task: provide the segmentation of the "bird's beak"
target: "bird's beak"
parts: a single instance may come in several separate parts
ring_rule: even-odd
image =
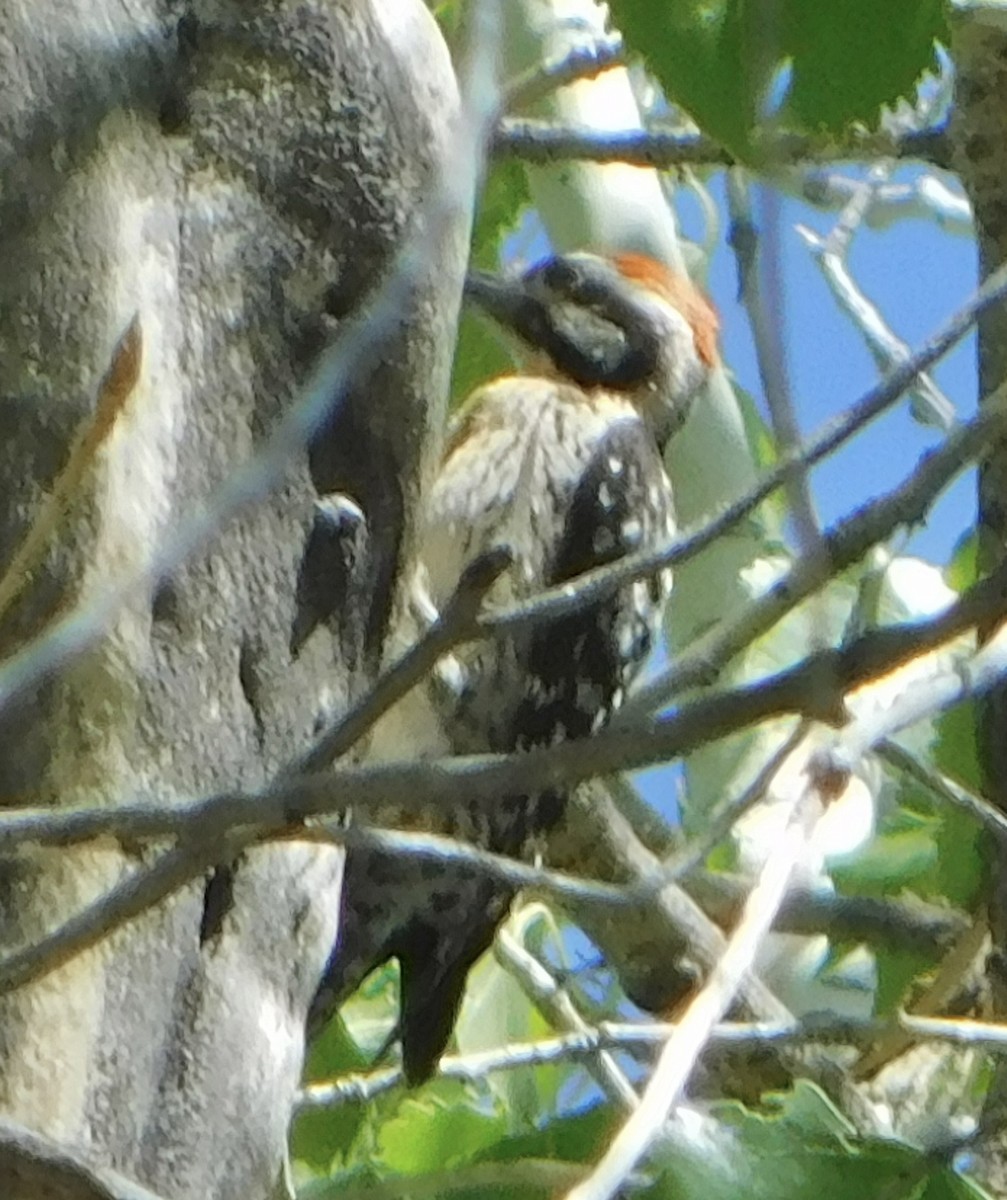
[[[520,333],[527,325],[531,302],[521,279],[501,276],[480,270],[469,271],[465,282],[464,295],[502,326],[509,330]]]

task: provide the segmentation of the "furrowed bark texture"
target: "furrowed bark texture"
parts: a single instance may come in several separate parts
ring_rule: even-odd
[[[1007,259],[1007,27],[989,16],[959,16],[952,49],[956,67],[956,93],[952,131],[956,166],[974,209],[981,277],[985,278]],[[1007,444],[1002,443],[989,454],[979,470],[978,495],[979,568],[985,576],[1001,570],[1007,555]],[[983,699],[980,714],[980,759],[984,773],[986,796],[1007,813],[1007,688],[999,687]],[[988,961],[995,1013],[1001,1020],[1007,1012],[1007,866],[998,847],[990,846],[990,923],[993,951]],[[980,403],[1007,379],[1007,312],[1002,305],[986,311],[978,326],[978,363]],[[981,1158],[986,1183],[998,1195],[1007,1187],[1007,1142],[1003,1137]],[[1002,1067],[994,1092],[1007,1096],[1007,1078]],[[980,631],[981,636],[991,636],[999,621]]]
[[[89,413],[115,341],[137,313],[145,346],[140,380],[19,600],[0,623],[0,655],[10,655],[52,620],[148,562],[168,532],[198,508],[273,429],[316,355],[410,236],[424,236],[421,204],[450,159],[458,101],[449,56],[421,0],[56,0],[0,0],[0,561],[9,562]],[[63,806],[174,798],[259,785],[310,741],[319,714],[340,709],[368,680],[389,609],[392,584],[434,432],[440,428],[468,231],[445,233],[437,270],[418,282],[371,368],[275,492],[250,508],[151,594],[123,606],[108,638],[0,711],[0,803]],[[0,1115],[168,1197],[267,1197],[278,1185],[290,1105],[302,1062],[304,1015],[335,933],[342,855],[333,849],[280,846],[255,850],[237,877],[234,908],[217,939],[199,947],[202,879],[37,982],[0,996]],[[29,850],[0,862],[0,954],[26,946],[152,857],[152,849],[105,844],[70,850]],[[360,643],[349,646],[322,629],[293,663],[288,650],[297,574],[316,492],[348,491],[369,515],[370,563],[342,604]],[[3,1196],[38,1196],[37,1161],[18,1174],[6,1149]]]

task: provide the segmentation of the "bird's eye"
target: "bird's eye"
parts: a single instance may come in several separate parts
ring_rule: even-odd
[[[579,264],[567,257],[557,257],[548,261],[541,270],[541,278],[546,287],[551,291],[566,294],[575,293],[581,285],[583,280],[583,272]]]

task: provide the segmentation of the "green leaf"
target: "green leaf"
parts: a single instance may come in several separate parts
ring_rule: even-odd
[[[292,1159],[302,1162],[314,1170],[327,1172],[333,1160],[345,1154],[353,1143],[367,1114],[366,1106],[352,1103],[329,1110],[324,1109],[305,1112],[293,1124],[290,1137],[290,1152]],[[361,1070],[367,1065],[368,1060],[349,1033],[340,1014],[336,1014],[319,1037],[312,1043],[305,1070],[305,1078],[310,1081],[318,1081]]]
[[[961,593],[979,579],[978,562],[978,536],[974,529],[960,537],[953,550],[950,562],[945,569],[945,576],[948,586]]]
[[[933,744],[933,760],[936,768],[975,792],[982,792],[982,774],[979,763],[977,733],[977,709],[974,701],[967,701],[949,710],[935,722],[936,738]]]
[[[577,1163],[592,1161],[597,1157],[599,1148],[605,1144],[619,1127],[623,1117],[612,1105],[604,1104],[593,1106],[577,1113],[556,1118],[532,1132],[507,1138],[485,1148],[479,1155],[479,1160],[506,1162],[529,1158],[540,1158]]]
[[[490,379],[512,369],[513,363],[502,344],[489,329],[486,322],[464,311],[461,317],[456,347],[451,387],[452,403],[459,403],[469,396],[476,387]]]
[[[780,0],[779,52],[792,60],[793,77],[786,111],[805,130],[827,129],[838,132],[858,121],[875,126],[882,106],[912,95],[921,75],[934,64],[934,40],[947,37],[943,0],[846,0],[842,3],[809,3],[805,0]]]
[[[712,1116],[693,1114],[675,1123],[651,1164],[662,1171],[661,1185],[649,1194],[681,1200],[799,1200],[849,1200],[853,1197],[885,1196],[889,1200],[908,1200],[919,1195],[928,1182],[946,1172],[943,1166],[924,1153],[894,1142],[854,1140],[847,1124],[821,1093],[807,1084],[797,1084],[791,1094],[771,1097],[776,1113],[770,1117],[735,1105],[715,1105]]]
[[[454,1081],[442,1080],[424,1090],[423,1094],[407,1098],[380,1130],[377,1149],[379,1159],[389,1170],[406,1175],[419,1175],[470,1160],[483,1148],[499,1140],[506,1131],[506,1119],[502,1113],[487,1110],[485,1104],[477,1108],[464,1086]]]
[[[524,164],[512,157],[493,161],[486,177],[478,202],[472,240],[471,259],[472,265],[486,270],[498,269],[501,262],[501,251],[505,238],[516,230],[531,201]]]
[[[834,864],[832,871],[833,878],[846,894],[872,895],[877,896],[891,895],[915,884],[924,876],[933,871],[939,856],[933,828],[920,828],[915,830],[878,835],[854,858],[846,862]]]
[[[651,0],[612,0],[613,17],[630,51],[641,56],[670,99],[688,111],[707,134],[720,142],[739,159],[748,158],[751,132],[755,123],[758,102],[768,76],[753,54],[753,43],[746,35],[746,4],[724,0],[655,3]]]
[[[500,1048],[510,1043],[538,1040],[554,1032],[511,975],[498,964],[492,954],[485,954],[470,974],[465,999],[455,1029],[455,1038],[460,1053],[467,1054]],[[510,1115],[513,1129],[526,1127],[552,1111],[565,1071],[557,1065],[520,1067],[491,1073],[486,1081]],[[540,903],[526,906],[511,917],[509,928],[523,942],[528,939],[529,929],[540,941],[547,940],[554,950],[561,948],[555,922]]]
[[[877,973],[877,987],[874,1006],[875,1015],[882,1017],[893,1015],[900,1007],[906,1007],[910,1001],[910,990],[914,982],[935,966],[935,958],[914,951],[887,948],[876,955]]]
[[[935,867],[929,877],[918,880],[915,889],[921,896],[951,903],[966,910],[972,910],[983,883],[982,831],[979,822],[967,812],[949,803],[940,795],[934,795],[913,780],[903,779],[898,794],[902,813],[908,818],[911,813],[926,820],[937,851]]]
[[[755,135],[775,75],[786,66],[791,72],[789,91],[781,115],[788,125],[807,131],[844,132],[856,121],[876,126],[882,106],[912,95],[921,76],[934,62],[934,39],[947,39],[943,0],[844,0],[843,4],[792,0],[680,0],[659,4],[651,0],[612,0],[613,16],[631,51],[641,56],[670,99],[686,109],[704,131],[741,160],[755,159]]]

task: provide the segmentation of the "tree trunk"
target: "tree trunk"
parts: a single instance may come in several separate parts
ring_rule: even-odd
[[[956,167],[973,206],[981,276],[985,278],[1003,263],[1007,254],[1007,205],[1005,199],[1007,140],[1004,118],[1007,95],[1007,31],[992,12],[959,15],[953,45],[956,70],[955,102],[952,129]],[[992,575],[1002,570],[1007,556],[1007,446],[1000,444],[988,453],[978,471],[978,563],[981,574]],[[1007,813],[1007,688],[1000,684],[979,701],[979,756],[987,799]],[[992,949],[988,962],[994,1018],[1002,1021],[1007,1013],[1007,872],[1001,842],[989,838],[986,846],[989,874],[989,919]],[[980,404],[1007,380],[1007,314],[1000,304],[986,311],[978,322],[978,368]],[[1001,1063],[987,1103],[988,1129],[1000,1128],[997,1137],[987,1139],[976,1161],[983,1182],[999,1195],[1007,1184],[1007,1139],[1005,1135],[1007,1076]],[[978,631],[983,638],[993,635],[996,622]]]
[[[111,582],[147,567],[168,533],[200,507],[276,426],[316,355],[409,237],[423,236],[421,202],[449,160],[458,96],[446,48],[420,0],[195,0],[187,7],[148,0],[0,0],[0,420],[0,556],[9,562],[89,415],[116,339],[138,313],[144,351],[138,383],[16,604],[0,622],[0,653],[11,656],[57,617],[93,602]],[[121,606],[108,636],[0,709],[0,802],[7,806],[106,806],[258,787],[309,742],[319,717],[344,707],[372,675],[425,461],[441,421],[468,231],[457,227],[444,237],[438,269],[417,284],[375,362],[281,483],[154,590]],[[202,879],[40,979],[0,997],[0,1114],[168,1197],[267,1197],[279,1185],[289,1110],[302,1063],[304,1015],[335,933],[341,866],[338,850],[283,844],[251,851],[220,934],[201,947]],[[0,950],[5,956],[31,943],[153,858],[154,849],[103,842],[65,850],[30,847],[0,863]],[[321,630],[291,662],[295,583],[316,492],[347,491],[367,513],[372,567],[342,603],[367,636],[355,647]],[[17,1173],[0,1153],[0,1192],[9,1197],[40,1194]]]

